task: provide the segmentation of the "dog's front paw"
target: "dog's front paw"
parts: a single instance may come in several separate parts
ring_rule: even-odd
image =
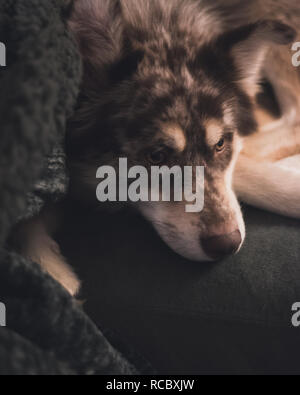
[[[13,236],[13,249],[28,259],[39,264],[43,270],[53,277],[58,282],[74,297],[79,292],[80,286],[80,282],[73,270],[61,253],[59,246],[52,238],[46,230],[42,217],[39,216],[21,224],[17,228]]]
[[[72,271],[70,267],[68,267],[68,273],[64,276],[63,277],[59,276],[56,280],[66,289],[71,296],[75,297],[79,292],[81,285],[81,284],[78,278],[74,272]]]

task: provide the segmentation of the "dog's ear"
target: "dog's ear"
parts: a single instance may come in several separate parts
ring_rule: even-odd
[[[280,22],[272,20],[267,20],[241,27],[226,34],[218,41],[223,49],[231,52],[238,71],[238,81],[246,92],[252,97],[256,96],[258,85],[262,76],[261,74],[264,61],[268,51],[271,45],[287,45],[293,42],[296,37],[296,33],[294,29]]]
[[[119,4],[119,0],[76,0],[74,3],[68,25],[70,29],[74,34],[78,44],[85,66],[90,70],[99,72],[108,65],[113,63],[120,58],[120,54],[122,50],[122,38],[123,32]]]
[[[122,58],[112,64],[109,70],[109,78],[112,83],[115,84],[128,79],[137,71],[139,65],[144,57],[144,52],[141,50],[135,50],[132,48],[124,45]]]
[[[83,60],[85,72],[84,71],[85,88],[90,88],[102,86],[107,82],[116,83],[130,77],[136,70],[143,57],[142,51],[133,48],[125,32],[119,0],[77,0],[74,2],[72,14],[69,20],[69,27],[74,34],[79,46],[79,49]]]

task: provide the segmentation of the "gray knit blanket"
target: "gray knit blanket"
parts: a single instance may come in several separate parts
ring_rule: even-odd
[[[0,117],[1,121],[0,142],[0,302],[2,318],[0,316],[0,374],[135,374],[136,370],[120,353],[112,347],[100,331],[72,298],[51,278],[41,271],[39,266],[6,249],[6,242],[12,227],[20,218],[36,214],[47,200],[59,200],[67,189],[67,178],[64,166],[64,154],[61,148],[67,119],[73,110],[79,89],[81,70],[80,59],[73,41],[67,32],[64,21],[66,0],[0,0],[0,40],[6,47],[6,67],[0,67]]]

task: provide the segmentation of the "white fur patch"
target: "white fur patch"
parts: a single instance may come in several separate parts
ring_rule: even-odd
[[[276,163],[265,162],[261,162],[256,159],[241,155],[236,168],[234,178],[234,183],[235,189],[239,197],[245,202],[266,210],[272,211],[276,213],[296,218],[300,218],[300,173],[296,168],[292,168],[285,163],[285,161]]]

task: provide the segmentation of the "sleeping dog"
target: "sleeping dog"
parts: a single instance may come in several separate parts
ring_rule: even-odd
[[[262,17],[278,7],[277,2],[267,1],[270,9],[258,1],[253,8],[244,1],[175,0],[75,0],[69,26],[77,41],[84,65],[82,87],[75,114],[69,122],[66,139],[67,162],[70,175],[70,196],[97,208],[95,193],[97,185],[96,172],[100,165],[109,165],[118,168],[119,158],[127,158],[129,165],[156,166],[203,166],[205,170],[205,206],[201,213],[185,213],[186,202],[139,202],[135,206],[144,217],[151,222],[161,237],[174,251],[190,260],[199,261],[217,260],[238,252],[245,238],[245,226],[237,194],[247,202],[280,212],[281,203],[283,214],[299,216],[299,202],[291,202],[274,181],[274,161],[286,156],[283,152],[278,158],[282,133],[295,150],[294,140],[298,140],[295,110],[299,99],[290,92],[300,85],[296,70],[288,71],[287,61],[291,61],[287,47],[296,39],[296,31],[278,19],[275,11],[273,20]],[[51,236],[57,225],[58,213],[55,207],[44,209],[40,217],[19,226],[18,235],[28,235],[21,249],[23,254],[39,263],[74,296],[79,289],[79,280],[65,262]],[[258,125],[256,99],[262,77],[267,78],[275,88],[284,121],[272,123],[271,133],[257,134]],[[268,194],[279,193],[279,201],[269,199],[263,190],[269,180]],[[292,6],[291,13],[298,8],[295,0],[284,0]],[[261,148],[261,153],[256,150],[257,138]],[[289,172],[285,167],[279,166],[281,172]],[[233,176],[236,169],[236,176],[233,185]]]

